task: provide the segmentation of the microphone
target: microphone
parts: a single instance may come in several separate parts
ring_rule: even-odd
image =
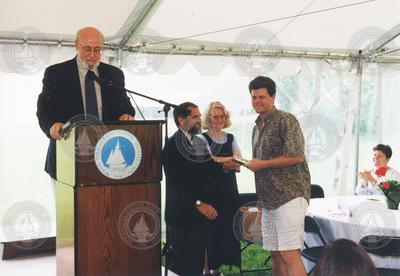
[[[101,85],[101,86],[105,85],[120,91],[123,91],[129,94],[135,103],[136,107],[137,107],[139,112],[141,113],[141,112],[135,101],[132,96],[132,94],[135,95],[152,100],[164,105],[166,108],[168,105],[168,111],[170,107],[174,108],[175,110],[179,109],[179,112],[183,113],[184,116],[188,116],[191,112],[189,110],[183,109],[176,105],[160,100],[154,98],[134,91],[126,89],[125,87],[119,87],[114,84],[111,80],[101,78],[96,75],[92,70],[88,70],[87,74],[89,78],[95,81]],[[144,118],[143,114],[142,117]]]
[[[88,70],[87,74],[90,79],[95,81],[100,84],[101,87],[107,86],[113,89],[115,89],[119,91],[129,92],[132,99],[135,104],[137,109],[143,118],[145,121],[145,119],[139,107],[136,103],[134,99],[131,94],[131,92],[123,87],[119,87],[113,84],[111,80],[101,78],[96,75],[92,70]]]
[[[75,125],[70,121],[68,121],[68,123],[67,121],[59,131],[60,135],[65,139],[67,136],[67,135],[70,131]]]
[[[113,85],[111,80],[101,78],[96,75],[92,70],[88,70],[87,74],[89,78],[95,81],[101,85],[113,86]]]

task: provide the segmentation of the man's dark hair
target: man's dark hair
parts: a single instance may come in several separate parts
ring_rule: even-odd
[[[373,148],[373,151],[380,151],[384,153],[387,159],[390,159],[392,155],[392,150],[390,146],[389,145],[379,144],[377,145]]]
[[[175,122],[177,127],[179,127],[179,123],[178,118],[187,118],[191,113],[191,111],[187,108],[197,108],[199,107],[195,104],[190,102],[183,102],[185,103],[181,103],[178,107],[174,109],[173,113],[174,119]]]
[[[251,93],[252,90],[263,88],[266,88],[268,93],[271,97],[275,95],[276,91],[276,85],[274,81],[271,78],[263,76],[258,76],[249,83],[249,92]]]

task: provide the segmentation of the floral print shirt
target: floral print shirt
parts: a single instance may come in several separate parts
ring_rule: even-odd
[[[304,157],[304,162],[296,165],[280,168],[266,168],[259,171],[255,172],[255,179],[258,202],[258,207],[270,210],[275,209],[295,198],[304,197],[308,202],[310,198],[310,175],[304,152],[304,137],[297,120],[292,114],[275,109],[274,111],[268,114],[264,120],[259,116],[256,121],[256,125],[253,130],[252,138],[253,144],[253,158],[264,160],[272,159],[280,156],[293,157]]]

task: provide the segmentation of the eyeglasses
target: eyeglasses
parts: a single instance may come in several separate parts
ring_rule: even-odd
[[[82,50],[87,53],[89,53],[93,52],[95,54],[100,54],[102,51],[102,47],[95,47],[93,48],[89,46],[84,46],[80,45]]]
[[[215,115],[217,116],[213,116],[211,117],[215,120],[225,120],[226,119],[225,115],[218,115],[220,116]]]

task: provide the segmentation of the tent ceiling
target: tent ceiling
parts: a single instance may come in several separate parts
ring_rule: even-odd
[[[30,30],[38,32],[42,34],[52,34],[55,39],[59,39],[65,37],[73,37],[78,29],[84,26],[91,25],[96,26],[103,31],[104,36],[112,36],[116,34],[139,1],[137,0],[118,0],[114,1],[100,0],[72,1],[32,0],[2,0],[0,6],[0,32],[13,32]]]
[[[361,2],[356,0],[309,1],[311,0],[299,1],[286,0],[276,1],[254,0],[243,5],[243,1],[239,0],[222,1],[202,0],[204,1],[187,0],[179,5],[178,13],[175,1],[164,1],[150,19],[146,27],[157,31],[161,37],[183,37],[225,29],[233,27],[244,26],[259,22],[267,22],[256,26],[265,29],[276,35],[281,45],[292,47],[309,48],[320,48],[347,49],[352,36],[366,28],[379,28],[383,31],[388,30],[398,23],[397,11],[400,7],[399,1],[384,0],[367,2],[367,3],[340,8],[332,10],[322,11],[323,10]],[[245,27],[232,30],[192,38],[194,39],[222,42],[237,42],[241,33],[251,32],[252,27]],[[296,17],[291,17],[301,14],[316,12],[317,10],[322,12]],[[278,19],[290,17],[289,19]]]
[[[396,0],[332,0],[328,1],[318,0],[253,0],[247,3],[240,0],[218,1],[206,0],[200,1],[196,0],[174,1],[137,0],[97,1],[92,0],[71,2],[43,0],[3,0],[0,5],[0,43],[10,43],[10,39],[21,39],[21,32],[25,34],[25,39],[40,39],[51,41],[62,41],[64,45],[71,46],[76,30],[83,26],[92,25],[102,30],[108,41],[116,46],[128,46],[128,50],[136,51],[141,47],[147,47],[149,52],[169,53],[175,50],[195,49],[186,53],[199,53],[202,49],[209,50],[208,54],[218,53],[220,48],[230,51],[236,49],[235,54],[246,54],[245,50],[254,51],[259,49],[265,52],[286,49],[299,53],[306,51],[356,53],[358,49],[363,49],[382,36],[390,30],[398,33],[399,29],[393,29],[398,23],[398,11],[400,7],[400,1]],[[400,39],[396,38],[383,48],[397,49],[400,44]],[[391,38],[397,35],[390,33]]]

